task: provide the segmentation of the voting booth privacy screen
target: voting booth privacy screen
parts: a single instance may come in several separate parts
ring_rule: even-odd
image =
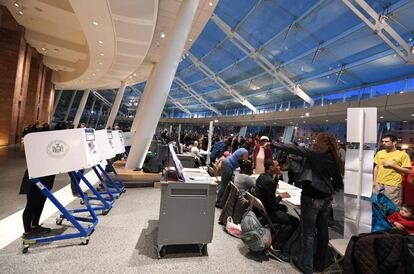
[[[96,138],[94,129],[88,128],[80,128],[78,129],[72,129],[52,131],[30,133],[26,135],[24,140],[26,160],[29,174],[29,178],[36,178],[88,168],[99,164],[99,157],[97,149]]]
[[[123,137],[124,141],[124,146],[130,146],[132,145],[132,141],[136,131],[134,130],[127,132],[122,132]]]
[[[95,131],[96,138],[96,142],[98,150],[99,160],[102,161],[113,158],[116,155],[113,146],[112,146],[108,137],[108,131],[104,129],[100,130]]]
[[[113,130],[112,133],[112,140],[115,154],[121,154],[125,152],[125,148],[124,143],[122,131],[117,130]]]

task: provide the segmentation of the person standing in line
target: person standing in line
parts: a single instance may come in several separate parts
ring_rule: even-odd
[[[324,132],[318,134],[312,148],[301,147],[293,145],[277,143],[274,144],[275,148],[292,154],[299,155],[305,158],[302,169],[297,181],[302,184],[301,205],[302,253],[300,257],[292,257],[293,264],[306,274],[310,274],[314,271],[321,271],[327,266],[329,236],[328,229],[328,224],[330,209],[335,191],[339,191],[343,186],[343,182],[341,174],[341,162],[336,139],[332,134]],[[314,252],[316,244],[316,253],[314,258]]]
[[[402,202],[402,193],[401,188],[403,175],[411,173],[411,166],[410,159],[407,153],[396,149],[397,139],[394,135],[389,134],[382,137],[383,149],[377,152],[374,158],[374,163],[375,165],[373,173],[373,190],[376,192],[382,192],[398,206],[401,206]]]
[[[260,140],[258,144],[256,144],[253,154],[253,159],[254,173],[257,174],[261,174],[265,172],[265,169],[264,164],[265,160],[272,159],[272,152],[269,147],[269,138],[266,136],[261,136]]]
[[[234,170],[236,170],[239,166],[239,161],[244,160],[248,160],[248,152],[247,150],[243,148],[239,148],[239,149],[235,151],[232,155],[224,159],[221,165],[221,182],[218,188],[216,204],[217,207],[220,207],[221,203],[221,200],[225,190],[226,189],[228,184],[232,178]]]

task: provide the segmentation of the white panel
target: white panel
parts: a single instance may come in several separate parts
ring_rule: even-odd
[[[154,10],[155,0],[121,0],[123,1],[115,0],[108,0],[111,8],[111,12],[115,14],[135,18],[140,18],[148,20],[152,19],[154,15]]]
[[[53,131],[31,133],[25,136],[25,151],[28,170],[30,178],[35,178],[72,171],[88,168],[99,164],[99,158],[95,142],[95,133],[93,129],[85,128],[73,129]]]
[[[132,145],[132,141],[135,134],[135,130],[133,130],[129,132],[124,132],[122,133],[125,145],[126,146],[130,146]]]
[[[356,208],[357,204],[357,198],[355,197],[344,196],[344,217],[355,221],[357,212]],[[372,204],[370,200],[361,199],[361,212],[360,223],[363,223],[367,225],[371,225],[372,215]]]
[[[357,195],[359,182],[359,177],[358,173],[359,163],[358,156],[359,158],[359,150],[353,149],[348,149],[346,153],[345,171],[344,184],[344,192],[350,194]],[[363,161],[363,175],[362,182],[361,195],[365,197],[371,197],[372,189],[372,178],[373,166],[374,150],[364,150]]]
[[[99,160],[102,161],[115,157],[115,154],[111,144],[109,142],[107,130],[104,129],[95,131],[96,137],[96,143],[99,156]]]
[[[354,171],[358,171],[359,169],[359,163],[358,159],[359,155],[359,150],[357,149],[347,149],[346,153],[345,168],[347,170]],[[364,150],[363,168],[363,172],[372,174],[373,170],[373,164],[374,154],[375,154],[373,150]]]
[[[361,142],[360,137],[360,133],[364,126],[364,143],[376,143],[377,137],[377,108],[347,108],[347,142]],[[360,125],[362,125],[360,117],[361,117],[361,112],[365,112],[363,127]]]
[[[153,27],[149,25],[143,25],[133,24],[115,20],[114,23],[117,36],[118,37],[127,39],[131,39],[132,38],[141,41],[151,41],[152,36],[153,32]]]
[[[113,140],[112,138],[113,142],[114,150],[116,154],[121,154],[125,152],[124,140],[123,139],[122,131],[117,130],[113,130],[112,132]]]
[[[360,224],[359,226],[359,230],[356,229],[356,223],[352,220],[346,219],[345,217],[344,224],[344,238],[347,239],[351,238],[352,236],[357,235],[360,233],[371,233],[371,226],[366,225],[364,224]]]

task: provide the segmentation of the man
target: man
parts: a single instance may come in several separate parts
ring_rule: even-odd
[[[374,180],[373,185],[373,189],[379,192],[383,191],[385,195],[393,201],[397,206],[401,206],[402,196],[401,188],[402,178],[404,174],[409,174],[411,166],[409,156],[404,152],[396,149],[397,138],[393,135],[383,135],[382,141],[384,149],[377,152],[374,159],[375,167],[373,177]]]
[[[216,137],[214,143],[211,148],[211,149],[210,157],[211,163],[213,163],[219,158],[223,155],[224,152],[228,150],[228,147],[223,140],[222,140],[218,137]]]
[[[282,249],[283,245],[288,241],[292,234],[296,229],[299,223],[298,219],[286,213],[287,207],[278,203],[284,198],[289,198],[290,196],[287,192],[279,193],[279,196],[276,196],[276,191],[278,183],[278,177],[281,173],[279,165],[276,160],[269,159],[264,161],[265,173],[263,173],[256,179],[256,194],[265,207],[266,211],[273,223],[281,225],[274,244],[276,249]]]

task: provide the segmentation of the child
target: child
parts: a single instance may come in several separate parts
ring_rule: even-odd
[[[403,230],[409,233],[410,234],[414,234],[414,206],[412,205],[403,205],[400,210],[398,213],[398,211],[389,216],[388,215],[388,220],[399,230]]]

